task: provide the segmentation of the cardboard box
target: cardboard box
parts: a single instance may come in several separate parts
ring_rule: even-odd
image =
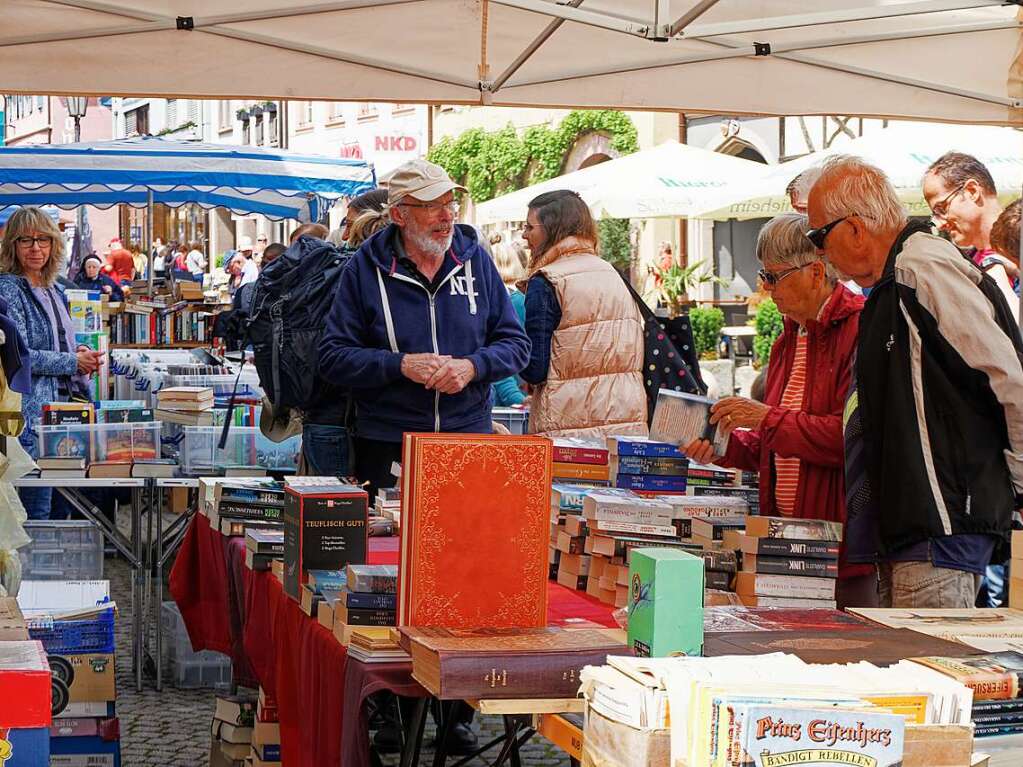
[[[9,767],[50,767],[50,736],[49,729],[45,727],[31,728],[4,730],[4,737],[0,739],[0,746],[7,757],[3,763]]]
[[[664,657],[679,653],[690,655],[702,655],[703,637],[704,568],[703,558],[674,549],[660,548],[639,548],[632,551],[630,561],[630,603],[628,629],[628,644],[637,656]]]
[[[581,753],[581,767],[607,767],[611,765],[628,765],[632,767],[664,767],[670,764],[670,730],[638,730],[606,718],[591,709],[587,714]]]
[[[973,748],[973,726],[921,725],[907,725],[905,729],[904,752],[902,767],[971,767]]]
[[[120,763],[120,740],[110,740],[97,736],[87,737],[64,737],[51,739],[50,748],[50,767],[118,767]]]
[[[71,703],[102,702],[112,702],[116,700],[115,674],[114,657],[112,653],[66,655],[60,656],[71,664],[73,675],[69,689]]]

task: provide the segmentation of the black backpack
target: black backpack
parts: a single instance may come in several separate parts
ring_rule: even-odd
[[[318,379],[320,341],[340,278],[351,256],[329,243],[312,237],[302,236],[262,271],[255,285],[247,327],[247,334],[252,343],[255,363],[261,386],[276,410],[287,408],[306,410],[316,399],[322,384]]]

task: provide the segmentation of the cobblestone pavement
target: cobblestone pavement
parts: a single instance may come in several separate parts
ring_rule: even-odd
[[[110,579],[112,596],[119,606],[116,633],[117,711],[120,719],[122,758],[123,767],[206,767],[208,763],[210,725],[215,703],[214,690],[181,690],[167,684],[166,669],[164,690],[158,694],[151,679],[146,678],[142,692],[136,692],[131,665],[131,631],[132,615],[130,569],[122,559],[108,556],[105,562],[105,577]],[[529,767],[568,767],[569,758],[544,738],[537,736],[522,748],[523,764]],[[477,717],[474,726],[484,743],[503,731],[501,717]],[[420,764],[432,764],[433,752],[425,747]],[[397,757],[386,757],[383,763],[389,767],[398,763]],[[478,759],[471,764],[482,765],[489,763]],[[432,733],[428,731],[425,743],[432,739]]]

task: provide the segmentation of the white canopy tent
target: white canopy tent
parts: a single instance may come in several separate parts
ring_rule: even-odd
[[[1019,8],[996,0],[707,0],[4,0],[0,41],[0,67],[5,92],[202,97],[340,99],[540,106],[614,107],[763,115],[826,114],[1023,125],[1023,85],[1012,69],[1021,65]]]
[[[558,189],[568,189],[579,193],[596,217],[633,218],[688,217],[708,207],[708,201],[718,198],[727,187],[743,188],[755,183],[763,174],[766,167],[762,164],[670,141],[655,147],[582,169],[502,196],[480,204],[476,209],[476,223],[484,224],[525,219],[528,201],[542,193]]]
[[[1023,185],[1023,133],[1015,129],[984,126],[957,126],[903,123],[842,143],[837,142],[830,148],[772,167],[752,184],[730,184],[696,217],[722,219],[743,219],[760,218],[793,211],[785,187],[804,169],[822,164],[828,157],[844,154],[859,156],[885,171],[910,214],[929,216],[930,211],[922,195],[921,180],[927,168],[946,151],[962,151],[977,157],[991,172],[1004,204],[1020,196]]]

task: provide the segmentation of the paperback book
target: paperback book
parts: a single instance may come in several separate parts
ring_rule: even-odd
[[[716,401],[706,397],[668,390],[662,388],[658,393],[650,429],[650,436],[652,440],[684,446],[695,440],[702,439],[710,442],[716,455],[725,455],[728,444],[728,435],[716,425],[711,423],[711,408]]]

